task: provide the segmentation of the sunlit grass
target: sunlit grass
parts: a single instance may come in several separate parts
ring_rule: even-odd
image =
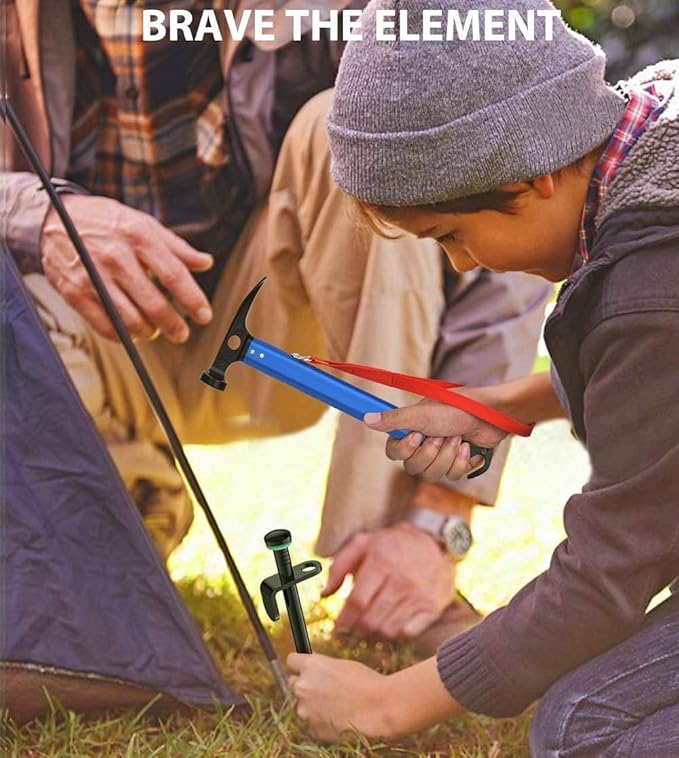
[[[244,615],[226,578],[223,559],[201,513],[197,513],[191,532],[169,563],[172,572],[227,682],[247,696],[254,710],[245,722],[236,721],[227,714],[200,714],[193,717],[177,716],[162,721],[134,720],[134,714],[87,723],[73,713],[60,713],[56,703],[54,717],[18,730],[13,728],[7,736],[8,754],[16,756],[298,756],[526,756],[530,712],[519,719],[496,721],[471,715],[390,746],[350,736],[341,746],[323,747],[314,742],[296,721],[290,707],[281,701]],[[264,532],[280,526],[293,531],[293,560],[312,558],[335,419],[330,411],[315,427],[293,436],[213,448],[188,448],[189,455],[253,596],[257,595],[260,580],[274,571],[273,559],[262,543]],[[571,437],[566,422],[556,422],[539,427],[529,440],[515,440],[496,509],[477,509],[474,519],[475,545],[459,569],[459,586],[477,608],[487,613],[507,601],[518,588],[548,565],[550,552],[563,535],[560,511],[568,494],[580,488],[587,475],[587,455]],[[332,620],[343,595],[326,604],[318,602],[323,574],[301,586],[314,649],[335,655],[359,659],[388,673],[414,660],[409,646],[337,641],[331,638]],[[292,648],[285,620],[270,627],[282,658]]]

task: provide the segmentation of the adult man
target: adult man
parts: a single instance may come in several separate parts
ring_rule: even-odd
[[[184,442],[209,444],[300,429],[320,416],[319,405],[278,384],[235,368],[225,394],[204,391],[196,376],[210,362],[223,335],[224,325],[249,287],[265,272],[271,279],[252,315],[253,332],[280,346],[422,375],[429,372],[432,353],[435,373],[462,381],[497,382],[529,371],[548,288],[527,277],[500,279],[486,272],[469,280],[444,271],[438,245],[409,237],[389,241],[355,228],[331,179],[324,120],[329,104],[328,93],[314,97],[288,126],[300,106],[332,83],[341,49],[327,40],[291,43],[286,19],[276,17],[275,43],[233,43],[140,42],[142,3],[92,0],[29,0],[8,7],[9,90],[53,176],[60,177],[65,201],[147,363]],[[474,502],[493,503],[503,456],[498,455],[491,473],[453,489],[416,482],[383,461],[381,445],[350,419],[339,420],[317,550],[335,558],[327,591],[334,591],[349,572],[356,581],[338,625],[389,637],[421,635],[446,610],[450,624],[468,624],[474,616],[451,601],[455,568],[439,539],[442,514],[468,519]],[[73,251],[34,176],[13,155],[8,183],[8,240],[50,333],[162,552],[166,557],[188,529],[192,508],[156,424],[112,335],[110,326]],[[202,0],[165,2],[165,7],[200,10]],[[432,644],[451,633],[450,625],[430,635]],[[411,557],[408,575],[399,558],[407,551]]]

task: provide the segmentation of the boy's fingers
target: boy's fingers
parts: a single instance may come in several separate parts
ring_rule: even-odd
[[[409,475],[416,476],[422,474],[431,466],[439,455],[443,444],[443,439],[438,437],[429,437],[422,444],[408,459],[404,461],[404,468]],[[452,457],[444,470],[449,469],[452,462]]]
[[[408,417],[408,407],[398,409],[380,412],[373,412],[365,414],[363,420],[369,427],[378,431],[384,431],[386,432],[402,428],[406,428],[405,424]]]
[[[468,414],[441,403],[427,400],[423,400],[412,405],[390,410],[383,411],[379,413],[373,412],[365,414],[363,419],[367,426],[373,430],[388,432],[401,429],[419,432],[426,436],[439,437],[445,437],[464,432],[460,425],[462,421],[468,422]]]
[[[421,474],[421,478],[429,482],[437,482],[446,476],[451,466],[451,462],[454,461],[459,447],[462,441],[460,436],[446,438],[443,442],[438,453],[433,461]]]
[[[310,658],[309,655],[297,653],[290,653],[286,659],[286,663],[289,670],[293,675],[300,675],[304,669],[305,659]]]
[[[456,481],[468,475],[471,471],[470,460],[470,448],[468,443],[464,443],[460,445],[456,458],[446,474],[446,478]]]
[[[471,467],[469,473],[472,473],[483,466],[485,464],[485,460],[484,456],[480,455],[476,455],[470,459],[470,465]]]
[[[387,458],[396,461],[404,461],[411,457],[415,451],[419,448],[423,441],[423,435],[417,432],[408,435],[402,439],[388,438],[385,449]]]

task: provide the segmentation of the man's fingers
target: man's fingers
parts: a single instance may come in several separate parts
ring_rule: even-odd
[[[130,332],[142,337],[154,332],[158,326],[172,339],[180,341],[188,336],[188,328],[182,321],[178,310],[184,311],[196,324],[207,324],[213,315],[209,303],[190,272],[208,270],[213,262],[213,256],[195,249],[152,217],[109,198],[93,196],[66,195],[64,200],[92,255],[95,265],[106,282],[113,282],[126,294],[128,303],[118,304]],[[86,300],[93,297],[92,286],[83,269],[59,219],[51,211],[45,219],[40,238],[40,251],[44,269],[49,280],[78,312],[81,306],[88,309],[88,319],[97,331],[107,337],[114,336],[106,318]],[[176,303],[176,309],[148,283],[147,271],[151,272]]]
[[[188,339],[190,332],[186,323],[166,297],[146,274],[137,261],[127,266],[127,270],[119,274],[120,284],[130,297],[134,296],[134,301],[148,322],[153,325],[153,329],[160,329],[167,338],[176,343],[183,343]],[[186,276],[191,276],[185,268]]]
[[[383,635],[389,639],[404,638],[411,638],[415,637],[438,618],[435,612],[428,612],[420,611],[415,603],[401,602],[393,608],[391,613],[385,617],[382,623]],[[413,624],[417,619],[417,625]],[[419,631],[411,631],[416,628]]]
[[[183,239],[166,227],[162,226],[162,232],[165,242],[176,257],[186,265],[191,271],[205,271],[210,269],[214,262],[214,257],[209,253],[197,250]]]
[[[175,299],[178,305],[183,308],[188,316],[198,324],[206,324],[212,319],[212,311],[209,302],[205,295],[190,273],[189,269],[181,259],[172,255],[170,250],[166,250],[164,255],[157,255],[149,248],[139,252],[139,258],[146,268],[156,277],[158,281]],[[178,334],[178,328],[175,322],[174,329],[168,334]],[[187,338],[189,329],[185,326]],[[176,309],[172,308],[172,312],[176,314]],[[168,328],[172,325],[168,321]]]
[[[435,613],[423,611],[412,615],[410,619],[403,625],[403,635],[411,639],[416,637],[426,630],[438,617]]]
[[[106,286],[112,300],[125,325],[133,338],[149,339],[155,330],[155,329],[118,286],[109,282]],[[92,291],[85,294],[81,294],[74,300],[67,296],[64,297],[100,335],[111,340],[118,341],[118,336],[96,293]]]
[[[339,589],[348,573],[353,573],[360,564],[364,557],[370,540],[369,536],[363,532],[355,535],[338,550],[334,557],[333,562],[330,568],[326,585],[321,594],[322,598],[333,594]]]
[[[113,341],[119,341],[117,334],[107,314],[96,295],[95,293],[91,296],[83,295],[75,302],[66,296],[65,299],[85,320],[100,336]]]
[[[380,590],[372,600],[358,620],[357,626],[367,633],[384,637],[388,639],[393,639],[399,635],[401,623],[405,620],[401,614],[404,598],[398,587],[388,579],[379,589]]]
[[[156,326],[151,324],[144,314],[122,289],[114,285],[108,287],[112,299],[131,335],[136,338],[149,339],[156,330]]]
[[[380,596],[380,590],[388,579],[381,566],[375,565],[376,561],[367,559],[361,566],[356,574],[353,588],[334,624],[338,630],[350,631],[356,626],[365,627],[364,620],[373,610],[372,606],[375,598]]]

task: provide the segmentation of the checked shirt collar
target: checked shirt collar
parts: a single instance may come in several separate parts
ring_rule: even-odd
[[[647,88],[630,87],[624,94],[628,101],[625,111],[596,166],[589,186],[580,228],[579,247],[575,260],[574,271],[587,263],[595,233],[595,220],[604,195],[617,174],[620,167],[631,150],[646,130],[662,113],[667,102],[658,95],[652,85]]]

